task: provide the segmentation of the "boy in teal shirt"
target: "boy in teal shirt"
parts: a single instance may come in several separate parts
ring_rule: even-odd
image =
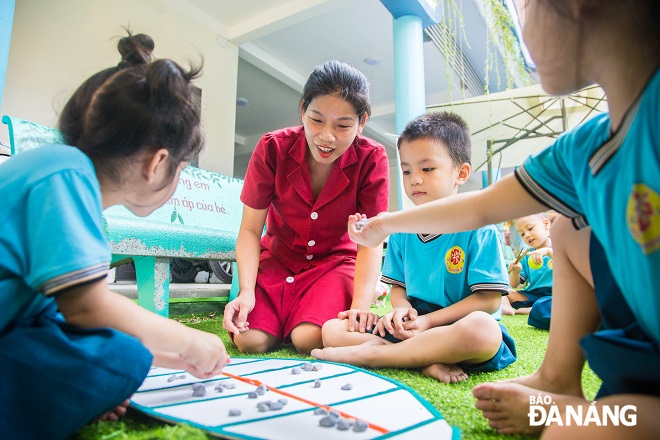
[[[391,299],[393,310],[379,319],[373,330],[365,327],[362,332],[349,332],[347,320],[337,319],[327,322],[323,328],[323,342],[326,349],[311,352],[317,358],[348,363],[359,366],[420,368],[423,373],[446,383],[465,380],[469,371],[491,371],[503,368],[515,361],[515,344],[505,329],[490,314],[498,311],[502,295],[509,291],[499,237],[493,225],[470,231],[453,234],[392,234],[389,239],[382,280],[392,286]],[[456,194],[459,186],[470,177],[470,139],[466,124],[459,116],[447,113],[433,113],[418,117],[407,125],[398,142],[406,195],[417,205]]]

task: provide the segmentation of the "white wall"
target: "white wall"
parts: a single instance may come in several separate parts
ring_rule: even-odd
[[[146,33],[156,41],[154,55],[159,58],[171,58],[185,66],[189,60],[196,62],[204,58],[204,73],[196,83],[203,91],[203,118],[206,134],[206,147],[200,158],[201,167],[231,176],[233,172],[236,86],[238,63],[238,47],[230,42],[218,45],[217,36],[224,31],[224,25],[212,19],[183,0],[17,0],[15,11],[5,86],[0,114],[8,114],[50,126],[55,126],[59,112],[72,92],[87,78],[98,71],[116,64],[120,59],[116,47],[119,37],[126,35],[121,26],[129,26],[134,33]],[[0,131],[0,139],[6,139],[6,125]]]

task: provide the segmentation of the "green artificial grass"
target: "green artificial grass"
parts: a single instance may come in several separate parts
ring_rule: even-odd
[[[437,408],[450,425],[458,427],[461,431],[462,438],[467,440],[516,439],[525,439],[530,437],[500,435],[488,426],[487,421],[474,406],[475,400],[471,392],[473,386],[479,383],[507,379],[529,374],[537,368],[542,360],[547,343],[548,332],[536,329],[527,324],[525,315],[503,316],[502,322],[515,339],[518,355],[517,361],[503,370],[495,372],[471,374],[467,380],[457,384],[444,384],[424,376],[414,370],[386,369],[378,369],[374,372],[404,383]],[[98,422],[86,426],[73,438],[77,440],[106,440],[115,439],[146,440],[150,439],[185,440],[208,439],[203,431],[184,425],[171,426],[130,410],[122,422]],[[194,314],[177,317],[179,321],[191,327],[219,335],[224,341],[230,356],[240,356],[222,328],[222,315],[211,313],[198,315]],[[588,367],[583,372],[583,387],[588,398],[593,399],[600,385],[600,381]],[[256,356],[269,357],[312,359],[298,354],[292,346],[286,345],[279,350]]]

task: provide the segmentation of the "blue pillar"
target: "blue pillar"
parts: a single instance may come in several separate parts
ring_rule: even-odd
[[[393,33],[394,39],[394,68],[395,90],[395,102],[396,112],[395,117],[397,134],[401,133],[409,121],[425,112],[425,88],[423,46],[423,33],[422,22],[419,17],[407,15],[394,19]]]
[[[397,134],[401,133],[408,122],[426,112],[423,45],[423,36],[424,28],[438,22],[435,11],[431,9],[429,0],[381,0],[382,4],[387,8],[394,18],[393,28],[394,50],[395,109],[395,122]],[[399,173],[397,173],[398,193],[398,210],[403,208],[403,187]],[[397,165],[399,160],[397,150]]]
[[[412,15],[406,15],[395,19],[393,28],[394,44],[394,69],[395,91],[395,124],[397,134],[401,134],[408,122],[426,111],[423,47],[423,33],[422,22],[420,18]],[[400,173],[397,173],[398,193],[398,210],[403,208],[403,186]],[[398,150],[396,163],[399,164]]]
[[[0,3],[0,105],[1,107],[8,62],[12,28],[15,6],[15,0],[1,0]]]

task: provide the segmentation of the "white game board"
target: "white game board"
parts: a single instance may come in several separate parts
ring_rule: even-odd
[[[245,439],[345,439],[355,440],[379,438],[453,440],[460,439],[460,430],[448,425],[439,412],[410,388],[393,380],[353,366],[328,362],[291,359],[233,357],[221,375],[202,381],[185,372],[155,367],[132,398],[131,406],[158,419],[179,423],[188,423],[218,437]],[[320,407],[340,414],[340,419],[353,423],[358,420],[369,425],[364,432],[355,432],[352,428],[342,432],[336,427],[324,427],[319,424],[324,415],[316,415],[315,410]],[[275,402],[284,398],[287,403],[280,409],[264,411],[260,402]],[[268,391],[256,398],[248,397],[262,383]],[[194,396],[193,384],[200,384],[205,387],[205,396]],[[302,368],[304,364],[315,366],[318,371],[307,371]],[[222,387],[222,392],[215,390],[219,384],[233,386],[229,389]],[[230,410],[240,410],[240,416],[229,416]],[[175,374],[176,379],[168,381]]]

